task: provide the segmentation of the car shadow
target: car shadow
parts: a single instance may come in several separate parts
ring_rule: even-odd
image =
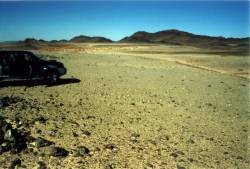
[[[49,85],[43,80],[14,80],[10,81],[12,80],[6,81],[0,81],[0,88],[12,86],[23,86],[30,87],[46,85],[46,87],[50,87],[69,84],[76,83],[80,83],[78,82],[82,81],[76,78],[62,78],[64,79],[59,79],[55,84]]]

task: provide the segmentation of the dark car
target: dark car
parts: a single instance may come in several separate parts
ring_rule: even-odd
[[[62,63],[55,60],[45,60],[41,59],[35,55],[31,52],[27,51],[0,51],[0,82],[1,80],[10,79],[14,80],[17,79],[34,79],[38,78],[46,80],[49,83],[53,83],[57,82],[60,77],[61,76],[65,74],[66,74],[66,69]]]

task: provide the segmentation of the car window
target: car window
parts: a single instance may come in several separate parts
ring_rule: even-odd
[[[32,61],[37,61],[41,60],[39,56],[32,54],[30,54],[32,59]]]
[[[24,53],[24,60],[28,62],[31,62],[32,60],[32,55],[28,54],[29,53]]]
[[[7,61],[11,64],[14,63],[12,64],[17,64],[22,63],[20,64],[27,62],[26,58],[27,60],[28,58],[23,54],[25,53],[15,52],[11,52],[8,57]]]
[[[3,66],[7,65],[6,58],[7,57],[3,57],[2,64]]]
[[[7,56],[6,58],[7,54],[6,52],[2,52],[1,54],[0,52],[0,65],[4,66],[5,65],[7,64],[6,60]]]
[[[0,65],[3,65],[3,57],[0,56]]]
[[[15,62],[18,63],[22,63],[26,62],[25,57],[23,53],[15,53]]]
[[[4,58],[3,53],[0,53],[0,65],[4,64],[3,63]]]
[[[9,53],[8,60],[7,58],[8,62],[15,62],[17,57],[17,53]]]

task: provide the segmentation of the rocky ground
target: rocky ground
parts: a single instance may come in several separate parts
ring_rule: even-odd
[[[64,63],[67,68],[68,72],[57,85],[49,86],[38,81],[34,82],[0,82],[0,155],[0,162],[1,168],[73,168],[102,168],[106,169],[119,168],[168,168],[172,169],[205,168],[236,168],[243,169],[249,167],[249,121],[250,117],[249,104],[249,82],[248,75],[249,62],[247,57],[233,56],[226,57],[211,55],[185,54],[166,53],[178,47],[155,47],[159,52],[149,52],[154,47],[140,46],[125,46],[121,48],[116,46],[103,46],[99,48],[90,45],[87,49],[78,47],[76,50],[68,49],[53,51],[36,51],[44,56],[56,58]],[[182,65],[184,61],[195,66]],[[238,71],[243,72],[245,76],[238,76]],[[209,69],[203,69],[199,66],[204,66]],[[191,51],[199,49],[187,48]],[[225,59],[229,65],[224,64]]]

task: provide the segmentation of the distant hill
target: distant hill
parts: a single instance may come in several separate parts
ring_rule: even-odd
[[[69,40],[69,42],[80,43],[89,43],[87,42],[94,43],[108,43],[113,42],[113,41],[107,38],[103,37],[91,37],[83,35],[78,36],[74,37],[73,38]]]
[[[211,50],[217,49],[226,51],[232,54],[245,55],[249,55],[249,38],[232,38],[216,37],[200,35],[197,35],[187,32],[172,29],[170,30],[166,30],[153,33],[142,31],[137,32],[130,36],[124,38],[116,43],[153,43],[171,45],[180,45],[197,47],[205,49],[213,49]],[[70,40],[56,40],[46,41],[41,39],[39,40],[32,38],[28,38],[23,41],[19,41],[1,42],[0,49],[21,49],[34,50],[43,48],[48,47],[58,47],[71,46],[71,43],[110,43],[114,41],[104,37],[93,37],[82,35],[71,38]]]
[[[46,41],[41,39],[39,40],[32,38],[26,38],[25,40],[21,41],[16,41],[4,43],[4,41],[1,45],[1,48],[12,49],[21,49],[34,50],[39,49],[48,45],[50,43]]]
[[[12,49],[29,50],[35,50],[50,47],[58,47],[69,46],[69,44],[67,40],[58,40],[60,41],[54,40],[50,41],[46,41],[42,39],[38,40],[33,38],[26,38],[25,40],[21,41],[3,42],[0,43],[0,49],[8,49],[12,50]]]
[[[249,44],[249,38],[233,38],[215,37],[199,35],[197,35],[190,33],[182,31],[171,29],[173,30],[166,30],[153,33],[142,31],[137,32],[130,36],[122,39],[118,42],[131,43],[161,43],[165,44],[194,46],[201,47],[211,47],[242,46],[248,46]]]
[[[34,48],[34,49],[42,47],[47,45],[49,43],[46,41],[41,39],[39,40],[32,38],[27,38],[23,41],[20,41],[19,43],[24,45],[26,47]]]
[[[54,40],[48,41],[51,43],[67,43],[68,41],[64,39],[60,40]]]

